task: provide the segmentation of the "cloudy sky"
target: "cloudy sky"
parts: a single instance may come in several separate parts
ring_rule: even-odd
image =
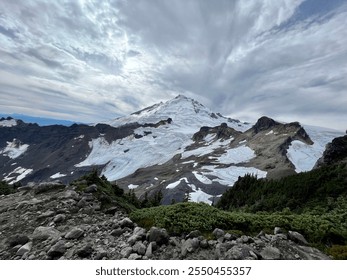
[[[246,121],[252,121],[264,115],[283,121],[298,121],[309,124],[347,129],[347,0],[220,0],[216,1],[200,0],[151,0],[145,1],[107,0],[73,0],[69,1],[55,0],[1,0],[0,11],[0,113],[20,113],[30,115],[89,122],[104,120],[127,114],[157,102],[169,100],[179,94],[184,94],[201,102],[214,111]]]

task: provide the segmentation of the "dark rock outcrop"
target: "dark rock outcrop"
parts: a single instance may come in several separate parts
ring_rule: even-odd
[[[333,141],[327,145],[322,157],[317,161],[316,167],[327,165],[334,163],[343,163],[347,162],[347,135],[333,139]]]

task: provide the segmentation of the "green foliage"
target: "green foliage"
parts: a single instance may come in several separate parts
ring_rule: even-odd
[[[332,256],[333,256],[334,259],[341,260],[347,260],[347,245],[333,245],[332,247],[327,250],[327,253]]]
[[[92,171],[92,172],[72,182],[71,184],[77,186],[77,191],[83,191],[90,185],[94,184],[98,187],[97,192],[93,194],[98,198],[101,203],[101,207],[104,209],[117,205],[121,207],[128,212],[134,211],[138,207],[139,201],[132,197],[124,193],[124,190],[117,186],[117,184],[109,182],[105,176],[98,177],[97,169]]]
[[[343,244],[347,238],[347,227],[346,223],[347,217],[347,200],[339,199],[340,206],[331,212],[319,215],[312,213],[305,213],[301,214],[289,213],[287,211],[271,213],[263,212],[256,213],[234,212],[225,211],[215,208],[203,203],[178,203],[173,205],[156,207],[138,210],[130,214],[131,219],[141,226],[148,228],[152,226],[163,227],[167,229],[169,233],[178,235],[184,233],[188,233],[193,230],[199,230],[203,232],[211,231],[215,228],[221,228],[225,230],[231,230],[253,235],[258,233],[262,230],[268,232],[272,232],[274,227],[278,226],[286,230],[293,230],[302,233],[311,243],[322,246],[334,244]]]
[[[0,195],[7,195],[15,192],[14,186],[9,184],[8,183],[4,181],[0,181]]]
[[[347,197],[347,167],[345,163],[344,165],[336,165],[328,166],[313,170],[309,172],[300,173],[277,180],[258,179],[250,174],[239,178],[232,188],[225,192],[216,205],[220,209],[233,211],[240,208],[248,212],[269,211],[282,211],[285,207],[295,212],[300,213],[316,208],[320,208],[320,210],[328,211],[335,207],[329,201],[333,201],[340,197]]]
[[[106,209],[116,205],[120,206],[128,212],[130,212],[140,208],[159,206],[163,197],[161,190],[157,192],[149,199],[146,193],[144,200],[140,201],[135,194],[135,190],[131,190],[125,194],[124,190],[117,186],[117,184],[109,182],[105,176],[98,176],[97,170],[93,170],[92,172],[72,182],[71,184],[77,186],[77,191],[84,191],[89,186],[94,184],[98,187],[97,192],[93,194],[100,200],[103,209]]]

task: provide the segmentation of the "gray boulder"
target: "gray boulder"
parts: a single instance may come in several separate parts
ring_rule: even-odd
[[[181,255],[185,257],[188,253],[192,253],[193,252],[197,249],[199,248],[199,242],[198,238],[194,238],[192,239],[188,239],[183,242],[181,249]]]
[[[307,240],[305,239],[303,235],[297,232],[293,231],[288,231],[288,238],[293,241],[301,245],[307,246],[308,244]]]
[[[56,229],[51,227],[47,227],[39,226],[34,230],[33,235],[32,237],[34,241],[42,241],[50,238],[51,239],[55,239],[59,238],[61,233],[57,230]]]
[[[32,242],[29,242],[20,247],[16,253],[17,256],[22,256],[27,253],[31,251],[32,247]]]
[[[218,239],[222,237],[224,237],[225,233],[222,229],[216,228],[212,233],[215,238]]]
[[[94,193],[98,191],[98,186],[95,184],[93,184],[85,188],[84,192],[87,193]]]
[[[124,218],[124,219],[119,222],[121,223],[119,223],[122,228],[128,227],[129,228],[134,228],[134,223],[128,218]]]
[[[266,260],[277,260],[281,259],[281,252],[278,248],[270,246],[266,246],[260,253],[261,257]]]
[[[137,241],[133,247],[132,246],[133,252],[139,253],[137,254],[141,255],[145,255],[147,247],[146,249],[146,247],[142,242],[138,241],[138,243]]]
[[[16,234],[8,238],[7,242],[11,248],[17,245],[23,245],[29,242],[30,241],[28,236],[21,234]]]
[[[155,241],[157,245],[162,246],[160,245],[167,244],[169,240],[169,236],[166,230],[166,229],[159,228],[155,227],[152,227],[149,231],[147,235],[147,239],[150,243],[151,242]]]
[[[120,255],[124,258],[128,258],[133,251],[132,247],[126,247],[122,249],[120,254],[122,254]]]
[[[195,231],[191,231],[186,237],[186,239],[192,238],[196,238],[202,235],[200,231],[198,230],[193,230]]]
[[[69,231],[65,236],[66,239],[77,239],[81,237],[84,233],[84,230],[83,230],[78,227],[75,227]]]
[[[59,257],[63,255],[64,255],[65,251],[66,253],[67,248],[65,244],[65,241],[61,240],[54,245],[53,245],[47,253],[47,255],[53,258]]]
[[[93,245],[87,244],[74,252],[81,258],[86,258],[90,256],[93,252],[94,250],[92,246]]]
[[[57,215],[53,218],[53,222],[55,223],[59,223],[63,222],[66,218],[67,217],[63,214],[59,214]]]
[[[129,255],[128,260],[138,260],[142,259],[142,256],[141,256],[136,253],[132,253],[134,254],[130,254],[130,257]]]

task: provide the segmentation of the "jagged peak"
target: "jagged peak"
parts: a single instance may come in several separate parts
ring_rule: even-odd
[[[252,128],[253,128],[255,133],[257,133],[261,131],[268,130],[268,129],[280,124],[280,123],[266,116],[262,116],[262,117],[258,119],[258,120]]]

